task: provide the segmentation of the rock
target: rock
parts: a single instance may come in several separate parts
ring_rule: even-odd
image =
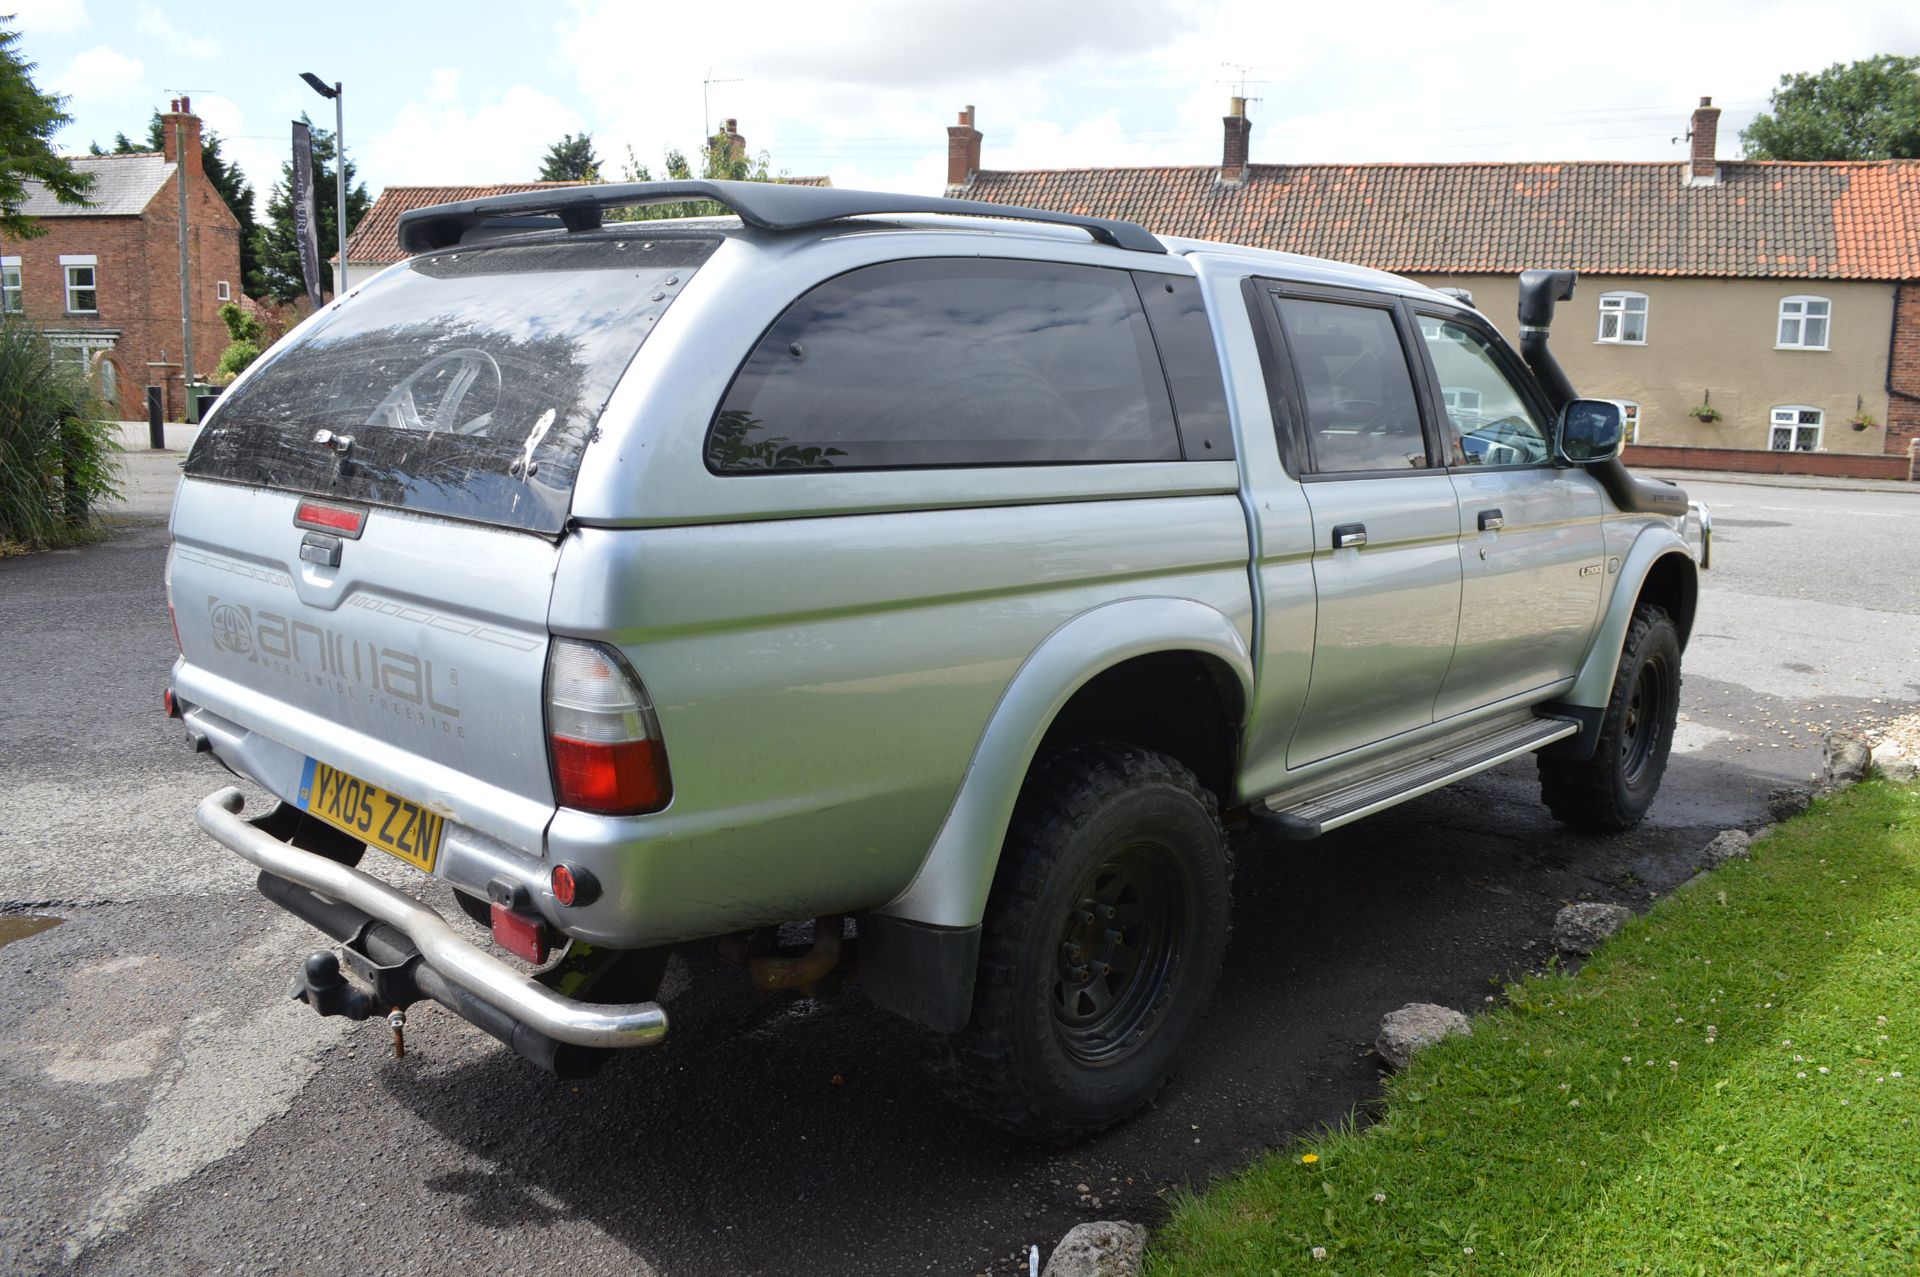
[[[1770,819],[1776,823],[1787,820],[1806,810],[1811,800],[1811,792],[1807,787],[1795,785],[1778,788],[1771,790],[1766,801]]]
[[[1865,779],[1872,765],[1872,752],[1864,737],[1855,732],[1842,730],[1828,733],[1824,739],[1824,787],[1831,789],[1842,789]]]
[[[1912,756],[1902,751],[1884,750],[1875,755],[1875,764],[1880,774],[1886,779],[1899,783],[1909,783],[1920,777],[1920,763]]]
[[[1578,954],[1591,954],[1601,943],[1620,929],[1632,916],[1631,910],[1619,905],[1589,902],[1570,905],[1560,910],[1556,917],[1553,930],[1553,941],[1560,951]]]
[[[1702,863],[1709,869],[1717,868],[1730,859],[1749,857],[1751,839],[1748,834],[1741,830],[1731,829],[1720,832],[1702,851]]]
[[[1404,1069],[1416,1051],[1450,1035],[1471,1036],[1471,1025],[1467,1017],[1457,1010],[1430,1003],[1411,1003],[1383,1017],[1375,1046],[1376,1052],[1395,1070]]]
[[[1060,1240],[1048,1260],[1042,1277],[1138,1277],[1142,1270],[1147,1231],[1144,1226],[1126,1221],[1096,1221],[1075,1226]]]

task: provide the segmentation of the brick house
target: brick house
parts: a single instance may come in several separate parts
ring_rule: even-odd
[[[217,308],[227,300],[240,300],[239,224],[201,168],[201,121],[181,97],[162,116],[165,151],[70,158],[74,169],[95,176],[90,206],[62,205],[38,183],[29,181],[23,210],[47,232],[32,240],[0,242],[0,306],[42,330],[59,358],[86,367],[124,420],[145,417],[144,386],[164,386],[168,417],[177,420],[185,408],[184,380],[212,369],[229,338]],[[185,181],[188,202],[189,284],[196,369],[184,370],[179,244],[180,181]]]
[[[1131,220],[1159,233],[1230,242],[1355,262],[1470,292],[1479,308],[1511,338],[1516,335],[1517,273],[1528,267],[1574,267],[1581,275],[1575,299],[1558,310],[1555,349],[1577,387],[1636,404],[1634,460],[1652,464],[1907,478],[1920,424],[1920,161],[1797,163],[1718,160],[1716,154],[1718,110],[1705,98],[1691,118],[1691,156],[1684,162],[1622,162],[1266,165],[1249,162],[1251,123],[1237,98],[1226,117],[1220,165],[1015,171],[984,170],[971,106],[948,131],[948,195]]]

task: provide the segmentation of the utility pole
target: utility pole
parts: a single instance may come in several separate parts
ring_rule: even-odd
[[[176,115],[174,126],[175,132],[176,177],[179,195],[179,265],[183,334],[183,420],[197,421],[197,409],[191,387],[195,378],[191,305],[189,241],[189,210],[187,188],[187,168],[184,135],[184,122]]]

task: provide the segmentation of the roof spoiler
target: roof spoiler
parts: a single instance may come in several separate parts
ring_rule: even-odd
[[[1575,270],[1526,270],[1520,274],[1518,311],[1521,354],[1557,412],[1579,396],[1548,346],[1548,336],[1556,303],[1572,298],[1577,278]],[[1628,513],[1649,513],[1677,516],[1688,512],[1688,500],[1683,489],[1664,481],[1643,480],[1631,474],[1617,456],[1582,467],[1602,484],[1618,508]]]
[[[748,225],[770,230],[799,229],[859,215],[921,213],[958,214],[1071,226],[1085,231],[1097,242],[1132,251],[1163,254],[1167,251],[1157,238],[1136,223],[977,201],[758,182],[688,180],[641,183],[597,184],[493,196],[432,206],[401,213],[398,228],[400,246],[412,254],[457,246],[469,231],[507,221],[515,230],[560,229],[576,232],[600,228],[606,210],[693,200],[709,200],[726,207]]]

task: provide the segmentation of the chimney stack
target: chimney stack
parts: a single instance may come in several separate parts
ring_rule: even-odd
[[[190,98],[184,96],[169,101],[169,111],[161,116],[164,158],[169,162],[178,164],[183,173],[198,175],[203,172],[201,148],[201,121],[191,111]]]
[[[1699,106],[1692,114],[1690,135],[1691,146],[1687,177],[1688,185],[1712,185],[1718,182],[1719,172],[1716,160],[1717,128],[1720,109],[1713,106],[1710,97],[1702,96]]]
[[[1223,121],[1225,127],[1223,157],[1218,180],[1223,184],[1236,185],[1244,182],[1248,161],[1251,123],[1246,114],[1246,98],[1236,96],[1230,99],[1230,112]]]
[[[737,119],[729,118],[724,121],[724,134],[727,140],[727,147],[729,158],[734,161],[743,161],[746,155],[746,139],[737,131]]]
[[[947,128],[949,139],[947,185],[949,193],[969,185],[980,166],[982,134],[974,127],[974,105],[968,105],[959,113],[957,125]]]

